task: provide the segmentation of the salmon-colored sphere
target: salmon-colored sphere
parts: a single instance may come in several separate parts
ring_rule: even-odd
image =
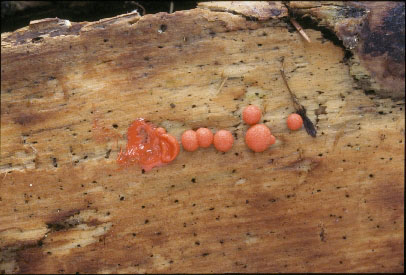
[[[198,149],[199,146],[196,132],[192,130],[186,130],[182,135],[181,140],[183,147],[186,151],[192,152]]]
[[[261,118],[261,111],[259,107],[252,105],[248,105],[243,111],[243,119],[247,124],[251,125],[255,124],[259,122]]]
[[[213,134],[211,130],[207,128],[199,128],[196,132],[199,146],[203,148],[206,148],[210,146],[213,142],[214,135]]]
[[[272,137],[271,132],[267,126],[263,124],[257,124],[255,125],[250,127],[246,133],[245,137],[245,141],[248,147],[255,152],[262,152],[266,150],[271,144],[273,140]]]
[[[232,148],[234,140],[233,136],[230,131],[224,130],[220,130],[214,135],[214,139],[213,142],[215,147],[218,151],[225,152],[229,151]]]
[[[298,130],[302,127],[303,123],[303,119],[302,118],[299,114],[293,113],[294,114],[290,114],[287,119],[287,125],[290,130]]]

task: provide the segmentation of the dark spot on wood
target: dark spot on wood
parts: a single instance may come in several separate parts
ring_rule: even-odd
[[[315,109],[315,115],[317,116],[323,114],[327,114],[326,110],[327,106],[319,105],[319,108],[317,109]]]
[[[58,167],[57,160],[56,158],[52,158],[53,165],[55,168]]]
[[[159,29],[162,33],[166,31],[167,29],[167,25],[163,24],[159,26],[161,27]]]
[[[273,8],[270,10],[270,12],[272,15],[273,16],[279,16],[281,14],[281,10]]]
[[[31,39],[32,43],[40,43],[45,39],[42,37],[35,37]]]
[[[373,90],[366,90],[363,92],[367,95],[374,95],[377,93]]]
[[[324,228],[321,228],[321,231],[319,235],[320,237],[320,239],[322,242],[326,242],[325,237],[325,233]]]
[[[105,158],[108,159],[109,159],[110,154],[112,150],[110,149],[106,151],[106,153]]]
[[[174,103],[170,103],[170,107],[173,108],[177,107],[176,106]]]
[[[15,122],[21,125],[25,125],[32,124],[39,122],[40,122],[46,119],[46,117],[42,115],[34,113],[21,113],[20,115],[15,118],[14,119]]]

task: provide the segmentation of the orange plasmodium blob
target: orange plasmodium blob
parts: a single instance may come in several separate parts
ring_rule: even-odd
[[[265,151],[268,147],[274,143],[276,139],[275,138],[271,133],[271,132],[267,126],[263,124],[257,124],[255,125],[250,127],[246,133],[245,137],[245,141],[248,147],[255,152],[261,152]]]
[[[243,119],[247,124],[251,125],[255,124],[259,122],[261,118],[261,112],[260,108],[254,105],[248,105],[243,111],[242,116],[243,114]]]
[[[127,145],[124,151],[121,150],[116,161],[121,165],[126,166],[137,164],[141,166],[146,171],[148,171],[155,167],[168,163],[174,160],[177,156],[179,154],[180,148],[178,141],[172,135],[164,133],[160,128],[157,129],[154,125],[147,123],[144,119],[140,118],[132,123],[127,132]]]
[[[182,135],[181,139],[183,147],[186,151],[192,152],[198,149],[199,146],[198,141],[197,135],[195,131],[191,130],[186,130]]]
[[[219,130],[214,136],[213,142],[215,147],[218,151],[225,152],[229,151],[232,147],[234,142],[234,140],[233,136],[230,131],[224,130]]]
[[[290,130],[298,130],[302,127],[303,123],[303,119],[302,118],[299,114],[293,113],[294,114],[290,114],[287,119],[287,125]]]
[[[161,134],[160,139],[160,144],[162,153],[161,158],[162,162],[167,163],[168,163],[174,160],[179,153],[180,149],[180,146],[178,142],[175,137],[169,134]]]
[[[196,132],[199,146],[203,148],[206,148],[210,146],[213,142],[213,136],[214,136],[211,130],[207,128],[199,128]]]

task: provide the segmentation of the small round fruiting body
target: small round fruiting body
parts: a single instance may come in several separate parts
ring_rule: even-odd
[[[246,133],[245,137],[245,141],[248,147],[255,152],[262,152],[266,150],[269,146],[275,142],[275,138],[271,133],[271,132],[267,126],[263,124],[257,124],[255,125],[250,127]]]
[[[230,131],[224,130],[219,130],[214,136],[213,142],[215,147],[218,151],[225,152],[229,151],[232,147],[234,142],[234,138]]]
[[[287,125],[290,130],[298,130],[302,127],[303,123],[303,119],[302,118],[299,114],[293,113],[294,114],[290,114],[287,119]]]
[[[192,130],[186,130],[182,135],[181,140],[183,147],[186,151],[192,152],[198,149],[199,146],[196,132]]]

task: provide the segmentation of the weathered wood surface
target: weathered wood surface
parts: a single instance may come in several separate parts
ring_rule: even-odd
[[[333,2],[309,1],[293,1],[288,4],[292,14],[305,18],[311,18],[320,27],[326,27],[335,33],[344,46],[352,51],[354,56],[349,59],[350,73],[363,90],[374,92],[382,97],[405,98],[405,2],[379,1],[337,1]]]
[[[307,44],[297,32],[288,31],[286,23],[275,15],[263,20],[251,21],[249,17],[227,11],[211,11],[203,5],[197,9],[170,14],[162,13],[140,17],[132,14],[91,23],[56,22],[54,35],[46,35],[42,25],[2,35],[0,234],[0,271],[8,273],[101,273],[248,272],[404,272],[404,100],[378,99],[357,88],[345,62],[343,49],[324,39],[319,31],[306,30],[313,43]],[[127,127],[137,117],[144,117],[179,138],[183,130],[205,126],[214,130],[229,129],[237,136],[233,149],[224,155],[211,148],[190,153],[182,151],[174,163],[143,174],[139,168],[119,169],[115,161],[120,146],[124,146]],[[241,123],[241,109],[252,102],[263,109],[263,119],[277,138],[277,143],[264,153],[253,153],[245,145],[243,139],[247,126]],[[305,131],[289,132],[285,124],[286,117],[294,110],[279,72],[282,55],[291,88],[308,111],[309,118],[317,124],[318,136],[312,139]]]

